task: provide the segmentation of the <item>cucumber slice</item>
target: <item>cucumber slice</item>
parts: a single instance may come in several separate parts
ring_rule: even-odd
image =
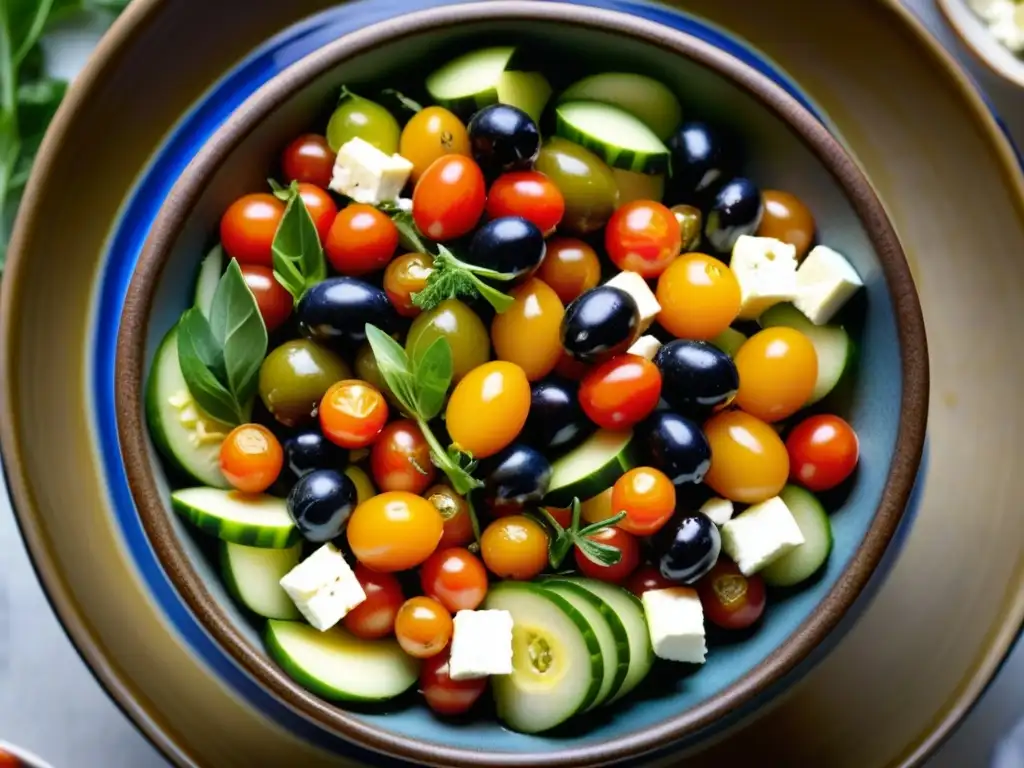
[[[562,597],[570,603],[588,620],[594,630],[599,643],[604,664],[603,679],[600,691],[590,708],[594,708],[604,703],[620,689],[629,667],[629,641],[625,628],[615,612],[602,600],[586,589],[568,581],[552,579],[543,581],[544,588]]]
[[[618,206],[638,200],[650,200],[661,202],[664,196],[665,178],[664,174],[651,175],[639,173],[618,168],[612,168],[612,174],[619,191]]]
[[[563,103],[555,109],[555,134],[592,150],[613,167],[648,174],[660,174],[668,172],[670,164],[670,151],[652,130],[630,113],[613,106],[593,101],[575,101]]]
[[[809,578],[820,569],[829,556],[833,541],[830,521],[822,505],[812,493],[798,486],[788,484],[779,495],[788,507],[803,535],[804,543],[759,571],[767,585],[782,587],[795,585]]]
[[[647,624],[641,601],[628,591],[616,585],[592,579],[577,577],[571,577],[563,579],[583,588],[602,600],[618,617],[626,632],[629,648],[629,663],[627,673],[618,690],[606,703],[610,703],[628,694],[642,682],[650,671],[654,662],[654,655]]]
[[[256,614],[267,618],[289,620],[301,619],[301,615],[294,603],[280,586],[279,581],[300,562],[303,543],[298,542],[290,548],[276,549],[253,547],[222,541],[220,551],[221,572],[228,590],[237,601]]]
[[[174,467],[198,483],[217,488],[225,488],[229,486],[220,469],[219,458],[221,445],[232,427],[213,419],[201,411],[191,396],[179,366],[177,347],[177,329],[175,326],[164,338],[157,351],[151,368],[146,391],[146,415],[151,434],[158,449]]]
[[[725,330],[709,342],[731,357],[734,358],[739,349],[746,341],[748,337],[741,332],[732,328],[726,328]]]
[[[513,619],[513,673],[490,678],[498,715],[509,728],[522,733],[538,733],[559,725],[576,713],[585,710],[597,697],[602,687],[604,665],[601,646],[591,625],[567,600],[537,584],[517,582],[502,582],[491,588],[484,602],[484,609],[509,610]]]
[[[548,492],[545,498],[545,504],[556,507],[567,507],[571,505],[574,497],[582,501],[590,499],[613,485],[615,481],[639,462],[639,447],[635,445],[632,431],[613,431],[601,429],[597,431],[585,441],[552,464],[552,474]]]
[[[530,116],[535,122],[539,122],[545,107],[553,92],[552,88],[545,76],[538,72],[504,71],[500,77],[497,85],[498,99],[500,103],[517,107]]]
[[[541,73],[507,70],[516,48],[506,46],[477,50],[454,59],[431,74],[426,81],[426,88],[433,100],[463,117],[468,117],[477,110],[496,103],[503,103],[520,108],[537,122],[552,92],[551,86]]]
[[[224,270],[225,264],[225,257],[222,247],[218,244],[201,262],[196,283],[194,304],[208,318],[216,289]]]
[[[846,371],[852,366],[854,347],[852,340],[843,327],[836,325],[815,325],[791,304],[779,304],[762,313],[758,321],[763,328],[774,327],[785,327],[797,330],[806,335],[816,349],[818,364],[818,377],[808,405],[817,403],[829,394],[837,385]]]
[[[300,534],[288,513],[284,499],[264,494],[245,494],[235,491],[204,487],[196,487],[176,491],[171,494],[172,506],[179,514],[195,526],[225,541],[248,546],[279,549],[290,547],[299,540]]]
[[[667,140],[682,121],[682,108],[674,93],[667,86],[652,78],[634,73],[604,73],[587,77],[568,87],[560,97],[559,102],[576,101],[591,101],[605,103],[622,109],[640,120],[662,140]]]
[[[415,684],[419,676],[419,661],[404,652],[394,639],[370,641],[356,638],[340,627],[321,632],[303,622],[272,620],[267,623],[264,639],[269,654],[286,673],[314,694],[329,700],[375,702],[384,701],[400,695]]]

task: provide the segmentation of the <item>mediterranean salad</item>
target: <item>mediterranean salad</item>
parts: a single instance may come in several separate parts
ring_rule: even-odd
[[[543,732],[595,707],[613,706],[641,684],[659,658],[672,670],[705,663],[709,628],[753,632],[777,589],[794,587],[821,572],[833,545],[829,515],[816,495],[849,482],[858,461],[858,438],[846,420],[825,410],[825,399],[852,367],[853,342],[838,318],[863,283],[844,255],[818,240],[810,203],[744,176],[740,149],[721,129],[684,112],[674,91],[647,75],[599,72],[555,92],[544,72],[521,69],[516,47],[490,47],[454,59],[405,92],[344,86],[329,121],[285,146],[265,191],[252,190],[223,211],[217,244],[200,265],[193,301],[157,350],[147,382],[147,421],[174,482],[173,510],[218,543],[223,581],[236,602],[261,623],[267,652],[295,681],[328,701],[385,702],[415,689],[440,717],[470,712],[487,691],[504,726],[523,733]]]

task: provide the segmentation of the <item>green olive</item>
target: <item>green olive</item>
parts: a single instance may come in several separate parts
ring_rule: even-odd
[[[565,230],[579,234],[587,234],[601,228],[611,216],[618,204],[619,190],[611,169],[597,156],[585,148],[561,138],[556,137],[548,140],[541,149],[534,168],[549,177],[560,190],[565,200],[565,213],[560,226]]]
[[[679,224],[682,242],[681,252],[686,253],[696,250],[700,244],[702,232],[702,214],[699,209],[689,205],[681,204],[673,206],[671,210]]]
[[[410,353],[420,345],[430,344],[437,338],[446,338],[451,347],[453,362],[453,380],[457,382],[470,371],[490,360],[490,340],[486,327],[477,314],[464,303],[455,299],[448,299],[433,309],[419,314],[410,326],[405,349]]]
[[[338,381],[352,377],[351,369],[336,353],[310,340],[300,339],[286,342],[269,353],[260,368],[258,388],[261,399],[268,410],[280,422],[288,426],[295,426],[312,420],[322,397],[330,386]]]
[[[383,152],[390,155],[398,152],[401,129],[395,117],[384,107],[377,103],[351,93],[345,90],[338,106],[333,113],[327,126],[326,135],[330,148],[336,152],[340,147],[353,138],[358,137],[375,146]]]

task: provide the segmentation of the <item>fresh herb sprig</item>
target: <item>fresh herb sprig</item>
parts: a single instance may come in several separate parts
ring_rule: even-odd
[[[515,279],[516,275],[499,272],[460,260],[448,249],[442,245],[438,245],[438,251],[434,258],[433,270],[423,290],[414,294],[412,298],[415,305],[425,311],[432,309],[445,300],[453,298],[473,298],[480,296],[493,306],[497,313],[503,313],[513,304],[514,298],[504,293],[485,282],[482,278],[506,282]]]
[[[553,534],[549,542],[549,561],[553,570],[560,568],[565,558],[574,546],[578,547],[585,557],[593,562],[603,566],[612,566],[621,561],[622,551],[615,546],[592,540],[590,536],[606,528],[613,526],[626,516],[624,511],[607,519],[580,528],[581,516],[581,506],[578,498],[573,498],[572,515],[570,529],[563,528],[555,518],[542,507],[537,508]]]
[[[190,393],[200,408],[212,417],[230,425],[238,425],[248,421],[257,386],[260,367],[266,355],[268,342],[267,331],[255,298],[245,281],[237,261],[232,259],[217,286],[207,317],[199,307],[193,307],[186,311],[179,322],[177,340],[178,358],[182,373]]]
[[[283,188],[275,183],[270,183],[275,195],[288,202],[272,243],[273,269],[276,280],[289,291],[297,304],[307,289],[327,278],[327,268],[323,248],[314,222],[298,190],[298,184],[294,182],[289,188]]]

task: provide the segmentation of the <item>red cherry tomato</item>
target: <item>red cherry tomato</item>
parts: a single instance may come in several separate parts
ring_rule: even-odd
[[[443,484],[438,484],[433,486],[424,493],[424,497],[436,508],[443,518],[443,531],[441,539],[438,545],[438,549],[463,546],[473,541],[474,535],[467,502],[464,497],[456,493],[450,486]]]
[[[591,366],[586,363],[577,360],[564,351],[555,367],[554,371],[558,376],[575,381],[581,381],[591,369]]]
[[[660,529],[669,519],[675,510],[676,498],[675,488],[671,480],[659,470],[649,467],[639,467],[628,471],[614,483],[611,498],[611,510],[614,515],[624,511],[627,515],[617,525],[624,530],[637,536],[648,536]]]
[[[755,623],[763,614],[766,602],[766,592],[763,580],[759,575],[745,576],[740,572],[736,564],[721,556],[715,566],[697,583],[697,589],[705,615],[714,624],[725,629],[746,629]]]
[[[260,193],[246,195],[232,203],[222,217],[220,224],[221,243],[228,256],[237,259],[240,264],[254,264],[272,267],[272,243],[285,209],[285,204],[272,194]]]
[[[424,660],[420,675],[420,690],[431,709],[440,715],[457,715],[468,712],[486,689],[487,677],[456,681],[451,679],[449,668],[449,653],[445,652]]]
[[[786,446],[790,461],[790,477],[810,490],[819,492],[835,488],[853,473],[859,458],[859,440],[853,428],[840,417],[832,415],[816,415],[805,419],[793,429],[786,441]]]
[[[434,481],[437,471],[430,458],[430,449],[422,432],[413,420],[403,419],[388,424],[380,433],[373,445],[370,458],[371,470],[375,484],[382,491],[403,491],[421,495]]]
[[[278,328],[290,317],[293,306],[293,296],[275,279],[272,268],[253,264],[245,264],[240,266],[243,277],[247,285],[254,296],[268,332],[272,332]]]
[[[219,456],[221,470],[228,482],[236,489],[245,493],[261,493],[266,490],[275,482],[283,466],[283,450],[278,440],[270,430],[260,424],[243,424],[233,429],[227,436],[221,446]]]
[[[319,236],[321,243],[325,243],[334,221],[338,213],[337,207],[330,195],[323,189],[313,184],[307,183],[299,183],[298,188],[301,199],[309,212]]]
[[[414,189],[412,214],[417,228],[428,238],[435,241],[448,241],[465,235],[473,229],[483,213],[485,204],[485,181],[479,166],[471,158],[460,155],[445,155],[434,161],[421,176]]]
[[[570,508],[545,507],[545,509],[549,515],[555,519],[562,527],[564,529],[570,528],[572,520],[572,509]]]
[[[395,621],[399,610],[405,599],[401,585],[397,578],[389,573],[373,571],[362,563],[357,563],[354,569],[354,574],[366,594],[366,600],[350,611],[343,619],[343,625],[351,633],[359,638],[369,640],[379,639],[390,635],[394,630]]]
[[[437,600],[452,613],[462,610],[473,610],[479,606],[485,597],[488,586],[487,572],[482,562],[465,548],[455,547],[436,551],[421,567],[421,584],[425,594]]]
[[[608,222],[605,233],[606,250],[612,262],[622,270],[636,272],[646,278],[657,278],[679,254],[682,246],[682,239],[679,225],[672,211],[659,202],[640,200],[619,207]]]
[[[492,184],[487,198],[486,211],[490,219],[508,216],[518,216],[526,219],[534,224],[546,235],[554,231],[564,215],[565,209],[565,200],[559,188],[545,175],[536,171],[509,172],[501,176]]]
[[[606,361],[590,371],[583,379],[579,392],[579,401],[588,418],[601,427],[620,430],[627,429],[643,419],[652,412],[659,402],[662,382],[660,372],[653,362],[637,355],[623,354]]]
[[[297,138],[287,146],[282,155],[282,171],[286,180],[313,184],[326,190],[332,178],[336,154],[330,147],[325,137],[314,134],[305,134]]]
[[[355,203],[347,206],[338,213],[331,224],[324,243],[325,254],[332,267],[341,274],[349,276],[359,276],[383,269],[391,259],[398,245],[399,235],[397,228],[388,216],[370,205]]]
[[[612,565],[603,565],[588,558],[580,549],[578,544],[575,548],[575,560],[578,568],[584,576],[614,583],[621,583],[637,568],[640,558],[639,542],[637,538],[618,527],[608,527],[588,536],[593,541],[619,549],[621,553],[620,561]]]
[[[679,584],[664,577],[654,565],[642,565],[625,581],[624,586],[639,598],[647,591],[656,590],[679,586]]]
[[[321,401],[319,412],[319,418],[323,435],[339,446],[349,449],[365,448],[373,442],[386,424],[388,417],[388,407],[382,392],[364,381],[350,379],[335,383],[327,391]]]
[[[0,768],[21,768],[22,764],[18,758],[5,750],[0,749]]]

